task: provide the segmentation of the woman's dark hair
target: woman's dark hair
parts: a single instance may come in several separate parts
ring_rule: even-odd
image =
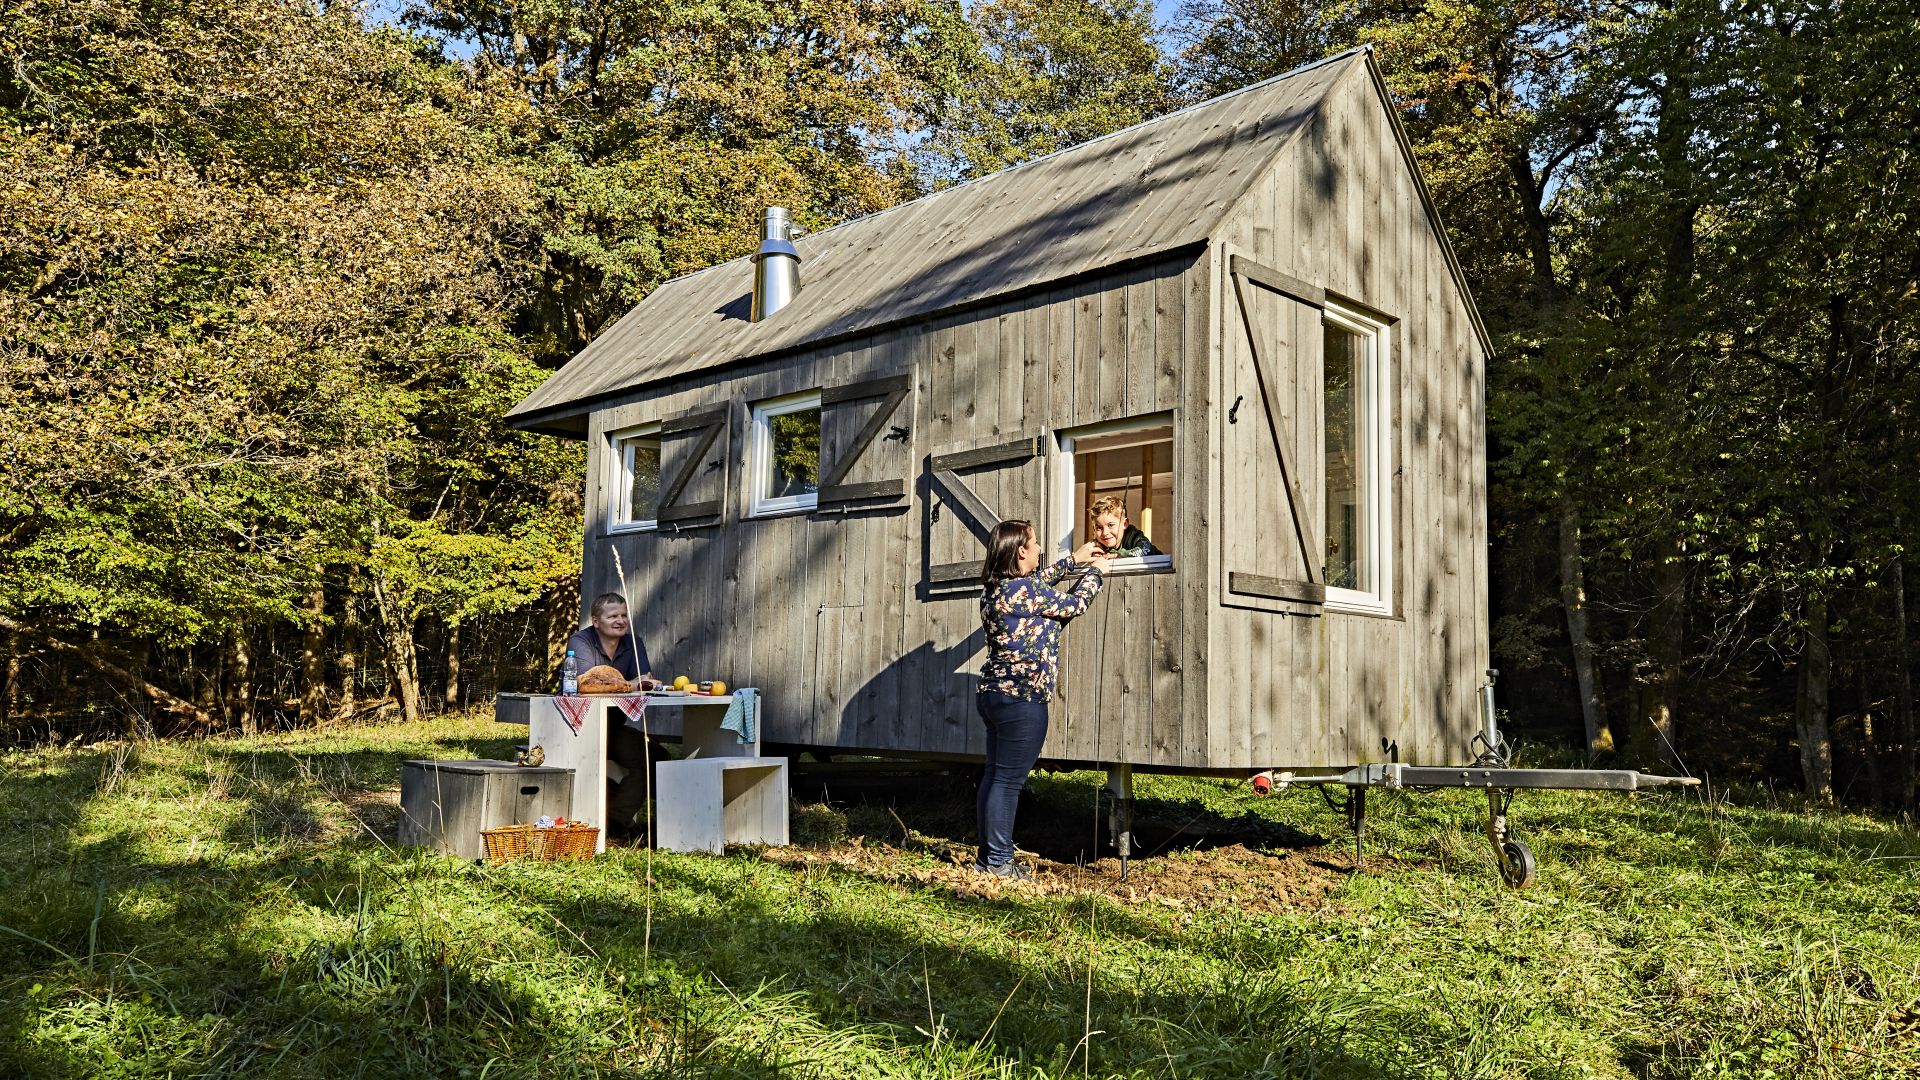
[[[995,527],[989,540],[980,580],[984,588],[991,589],[1002,582],[1022,575],[1019,568],[1019,550],[1033,533],[1033,526],[1026,520],[1005,520]]]
[[[590,606],[590,618],[597,618],[602,615],[607,607],[613,604],[618,604],[624,607],[629,605],[622,594],[614,592],[607,592],[596,597]]]

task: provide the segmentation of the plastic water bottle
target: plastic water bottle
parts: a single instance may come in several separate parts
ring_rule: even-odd
[[[577,660],[574,651],[570,649],[566,653],[561,672],[561,695],[566,696],[577,696],[579,692],[578,677],[579,673]]]

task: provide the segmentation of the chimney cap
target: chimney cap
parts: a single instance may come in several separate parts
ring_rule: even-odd
[[[791,242],[791,213],[786,207],[769,206],[762,213],[762,243],[751,259],[756,263],[769,256],[780,255],[791,257],[797,261],[801,258]]]

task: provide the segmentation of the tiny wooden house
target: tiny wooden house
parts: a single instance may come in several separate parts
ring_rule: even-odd
[[[740,259],[664,283],[509,414],[514,426],[588,440],[584,595],[625,590],[660,675],[724,678],[767,695],[767,742],[934,756],[983,753],[972,683],[983,653],[975,579],[987,530],[1002,517],[1030,518],[1060,554],[1088,536],[1088,503],[1114,494],[1162,553],[1118,566],[1091,612],[1070,628],[1047,758],[1168,769],[1310,768],[1381,760],[1388,741],[1409,761],[1465,761],[1486,657],[1485,334],[1370,52],[1354,51],[1101,139],[795,241],[801,290],[783,310],[751,321],[752,262]]]

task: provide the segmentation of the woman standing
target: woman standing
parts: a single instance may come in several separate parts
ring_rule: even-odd
[[[993,531],[983,569],[981,610],[988,650],[975,703],[986,728],[986,764],[975,807],[980,844],[975,869],[1004,878],[1030,881],[1031,874],[1013,861],[1013,827],[1019,794],[1041,750],[1047,732],[1049,703],[1057,684],[1059,641],[1065,622],[1083,613],[1103,584],[1103,567],[1110,559],[1093,543],[1085,544],[1072,555],[1037,572],[1041,548],[1029,521],[1002,521]],[[1054,588],[1066,575],[1084,569],[1084,576],[1064,592]]]

